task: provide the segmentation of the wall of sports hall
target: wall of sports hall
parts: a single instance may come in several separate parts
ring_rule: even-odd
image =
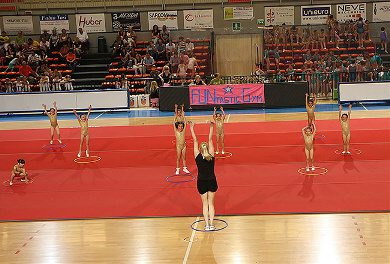
[[[40,15],[55,14],[67,14],[69,18],[70,35],[73,39],[76,34],[77,28],[75,18],[76,14],[105,13],[106,33],[89,33],[91,45],[91,53],[98,51],[98,36],[105,36],[109,47],[114,41],[116,34],[112,29],[111,12],[140,11],[141,32],[137,32],[138,40],[149,40],[151,37],[148,20],[148,11],[178,11],[178,30],[170,31],[174,40],[180,36],[193,39],[200,39],[204,38],[211,39],[213,72],[219,72],[223,75],[245,75],[254,73],[255,63],[262,60],[263,40],[263,28],[258,28],[257,19],[265,19],[265,7],[280,6],[294,6],[294,21],[297,26],[301,25],[301,6],[331,4],[332,15],[336,13],[336,6],[341,1],[333,0],[310,0],[306,1],[280,0],[271,1],[257,0],[248,1],[242,0],[131,0],[127,1],[117,0],[112,1],[106,0],[5,0],[0,0],[0,16],[33,15],[34,34],[25,36],[37,37],[40,33]],[[213,29],[208,29],[201,31],[184,30],[184,20],[183,11],[191,9],[213,9]],[[237,20],[224,20],[224,7],[253,7],[253,19]],[[366,3],[367,19],[372,22],[374,3],[380,1],[353,1],[343,0],[342,3]],[[371,23],[371,33],[375,42],[379,42],[377,37],[382,26],[389,28],[390,22],[384,23]],[[233,22],[241,22],[241,30],[233,30]],[[0,19],[0,29],[4,28],[2,19]]]

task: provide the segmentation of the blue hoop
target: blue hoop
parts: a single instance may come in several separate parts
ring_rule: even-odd
[[[221,228],[213,230],[207,230],[209,231],[198,229],[196,229],[193,227],[195,223],[201,222],[203,221],[204,223],[204,220],[200,220],[196,221],[195,222],[191,224],[191,229],[196,230],[194,231],[205,232],[210,232],[219,231],[224,229],[228,227],[228,223],[224,220],[220,219],[213,219],[216,221],[220,221],[226,224],[225,225],[225,226]]]
[[[178,175],[174,174],[176,175],[172,175],[166,178],[166,181],[172,183],[181,183],[190,182],[195,180],[195,176],[194,176],[191,174],[176,174]],[[170,178],[177,177],[181,177],[184,176],[188,176],[192,177],[192,179],[185,181],[171,181]]]
[[[42,149],[49,150],[60,149],[66,147],[66,144],[48,144],[50,145],[46,145],[42,146]],[[47,147],[49,146],[55,146],[53,147]]]
[[[314,140],[323,139],[325,138],[325,135],[315,134],[322,137],[316,138],[312,139]],[[305,139],[303,138],[305,137],[301,136],[302,139]]]

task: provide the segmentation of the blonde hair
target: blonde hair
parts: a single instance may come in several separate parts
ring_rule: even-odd
[[[208,161],[210,161],[212,159],[212,155],[209,152],[209,147],[208,143],[204,142],[202,142],[199,146],[200,151],[203,157]]]
[[[156,81],[152,81],[150,85],[150,91],[153,91],[157,89],[158,87],[158,85]]]

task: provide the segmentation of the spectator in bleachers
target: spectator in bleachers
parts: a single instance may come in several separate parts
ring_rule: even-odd
[[[52,90],[50,88],[50,81],[48,76],[41,76],[41,77],[39,81],[40,92],[44,92]]]
[[[129,49],[131,50],[127,50],[130,55],[131,58],[135,58],[137,54],[135,51],[135,48],[133,47],[131,48]]]
[[[273,34],[273,29],[271,28],[269,28],[266,32],[264,36],[264,40],[265,44],[272,44],[274,43],[273,39],[274,41]]]
[[[266,66],[267,71],[271,70],[270,69],[270,61],[269,52],[269,48],[270,47],[266,46],[264,52],[264,58]]]
[[[368,20],[365,20],[365,22],[363,26],[364,31],[364,35],[363,39],[366,40],[367,40],[371,41],[371,37],[369,24],[370,24]]]
[[[318,30],[315,30],[314,29],[311,43],[311,45],[312,43],[311,48],[314,49],[314,45],[315,45],[315,49],[318,49],[319,39],[319,35]]]
[[[189,56],[184,53],[181,53],[180,56],[180,60],[183,60],[183,62],[186,66],[187,67],[189,63]]]
[[[6,78],[5,81],[4,86],[4,90],[5,88],[6,93],[10,93],[14,92],[14,89],[12,81],[8,78]]]
[[[36,72],[36,76],[49,76],[47,77],[52,78],[53,75],[51,70],[46,63],[43,63],[43,64],[37,67]]]
[[[328,17],[326,21],[327,29],[327,34],[329,43],[330,41],[331,43],[333,39],[333,35],[334,31],[333,32],[334,24],[334,20],[335,20],[332,14],[331,14],[329,15],[328,16]]]
[[[40,52],[39,59],[39,64],[41,65],[45,63],[48,63],[48,58],[47,54],[45,50],[41,50]]]
[[[174,51],[176,51],[176,45],[172,42],[171,38],[168,43],[166,45],[166,60],[169,61],[171,56],[173,55]]]
[[[124,47],[122,47],[120,54],[120,61],[118,63],[118,67],[121,68],[126,68],[128,66],[129,62],[129,55]],[[130,67],[132,66],[131,64]]]
[[[191,42],[190,38],[187,38],[185,45],[185,48],[186,54],[191,54],[193,52],[194,48],[194,44]]]
[[[178,49],[178,53],[179,55],[185,52],[185,50],[186,44],[183,37],[179,37]]]
[[[35,52],[36,51],[40,49],[40,43],[38,41],[34,40],[31,38],[29,38],[27,44],[28,42],[28,45],[32,46]]]
[[[138,74],[142,75],[143,73],[143,59],[141,55],[140,54],[136,54],[134,61],[133,68],[135,71],[136,76]]]
[[[161,74],[160,73],[160,77],[163,81],[163,85],[168,84],[170,83],[172,76],[172,75],[169,70],[169,66],[165,65],[163,68],[163,70]]]
[[[194,86],[201,85],[205,85],[204,81],[201,79],[200,75],[196,75],[194,79],[191,83],[190,85],[196,85]]]
[[[59,36],[58,43],[58,48],[60,48],[60,50],[62,46],[67,42],[69,35],[64,28],[63,30],[62,28],[61,33]]]
[[[54,75],[54,74],[53,72],[52,87],[53,91],[59,91],[63,90],[61,88],[61,81],[62,77],[61,76],[57,74],[58,75]]]
[[[3,46],[1,49],[0,47],[0,61],[2,67],[6,61],[6,52]]]
[[[75,72],[77,60],[76,62],[76,56],[72,49],[70,49],[66,57],[66,60],[69,67],[72,71],[73,72]]]
[[[26,58],[30,55],[34,53],[34,51],[33,47],[29,45],[26,43],[25,42],[22,46],[22,52],[21,50],[22,55]]]
[[[17,65],[19,60],[19,56],[16,56],[9,62],[8,67],[5,71],[6,72],[11,72],[13,71],[15,66]]]
[[[27,62],[30,67],[34,67],[33,66],[35,67],[38,66],[39,60],[39,56],[36,51],[35,53],[34,51],[34,53],[28,56],[27,61]]]
[[[379,53],[376,53],[376,54],[372,56],[370,60],[371,68],[372,69],[376,69],[377,67],[382,65],[383,63],[383,61]]]
[[[123,45],[127,48],[125,49],[128,49],[128,52],[131,48],[135,47],[135,41],[131,38],[127,36],[127,33],[123,38],[122,43],[123,41]]]
[[[284,24],[283,22],[282,27],[280,31],[282,32],[280,32],[283,43],[283,53],[286,49],[287,51],[287,44],[289,37],[289,32],[288,27],[287,29],[285,22]]]
[[[150,98],[154,100],[159,98],[159,87],[157,82],[156,81],[152,81],[150,85]]]
[[[160,33],[160,37],[165,45],[166,44],[169,42],[170,38],[170,32],[167,28],[165,24],[164,26],[163,24],[162,29]]]
[[[276,68],[279,69],[280,53],[279,52],[278,46],[276,46],[274,52],[274,58],[275,60]]]
[[[75,37],[75,39],[73,43],[73,49],[76,55],[79,56],[80,56],[82,50],[82,46],[80,41],[78,37]]]
[[[36,77],[37,75],[32,69],[29,65],[27,65],[26,61],[23,61],[21,66],[19,68],[19,75],[26,76],[31,84],[34,80],[34,76]]]
[[[15,85],[15,89],[17,93],[19,93],[23,91],[23,79],[25,79],[21,76],[20,75],[17,79],[16,77]]]
[[[210,81],[210,85],[220,85],[224,84],[224,82],[221,78],[220,74],[219,73],[215,73],[215,77]]]
[[[29,81],[28,81],[27,77],[24,76],[22,80],[22,84],[23,86],[22,91],[25,92],[31,92],[30,85]]]
[[[300,29],[294,25],[291,27],[290,28],[290,37],[292,44],[296,39],[296,43],[302,42],[302,37],[300,33]]]
[[[133,39],[134,41],[135,43],[137,39],[137,34],[133,31],[133,27],[131,26],[128,27],[127,36]]]
[[[345,24],[345,34],[344,32],[347,41],[348,43],[348,48],[352,47],[351,46],[351,45],[353,38],[354,29],[354,25],[352,21],[351,19],[351,21],[347,20]]]
[[[322,28],[319,36],[320,49],[326,49],[324,50],[328,49],[326,47],[326,39],[325,30],[323,29]]]
[[[157,44],[158,39],[160,38],[160,34],[158,28],[157,24],[156,26],[155,24],[152,29],[151,37],[152,37],[153,44]]]
[[[384,27],[381,27],[380,35],[381,45],[381,50],[384,50],[385,53],[388,53],[387,46],[388,38],[387,33]]]
[[[151,70],[154,66],[155,68],[155,62],[153,58],[150,54],[150,53],[147,52],[145,57],[143,59],[143,64],[145,68],[146,68],[144,72],[146,73],[147,70]]]
[[[55,78],[59,78],[61,80],[62,79],[62,75],[61,72],[58,71],[58,68],[54,68],[53,72],[52,73],[53,80]]]
[[[14,45],[10,44],[11,45],[7,45],[9,46],[5,49],[6,55],[7,60],[11,60],[15,57],[16,53],[14,47]]]
[[[52,30],[52,34],[50,36],[49,40],[50,46],[50,50],[52,51],[56,51],[58,50],[59,34],[58,36],[57,32],[55,28]]]
[[[274,44],[278,46],[279,44],[279,42],[282,37],[282,35],[280,29],[278,25],[275,25],[274,30],[273,28],[274,40]]]
[[[180,57],[179,59],[177,51],[174,51],[173,55],[170,58],[169,64],[170,64],[171,71],[172,73],[176,73],[178,68],[178,66],[180,62]]]
[[[119,28],[119,32],[118,30],[117,35],[121,37],[122,40],[126,34],[127,36],[127,33],[125,32],[123,27],[122,26]]]
[[[112,48],[113,48],[112,51],[112,59],[114,59],[119,56],[120,56],[121,48],[120,42],[115,41]]]
[[[66,43],[66,45],[70,48],[74,47],[73,46],[73,42],[71,38],[72,37],[68,37]]]
[[[196,57],[192,52],[189,59],[189,61],[187,69],[190,74],[191,72],[191,78],[194,78],[196,70],[198,67],[198,65]]]
[[[166,48],[165,44],[164,44],[162,39],[159,39],[157,44],[155,45],[155,49],[157,53],[156,56],[158,61],[165,60],[166,56]]]
[[[5,31],[2,31],[0,38],[0,49],[4,48],[5,50],[7,49],[9,44],[10,44],[10,40],[8,36],[7,36]]]
[[[65,90],[65,91],[69,91],[73,90],[73,87],[72,82],[76,81],[70,77],[72,76],[68,75],[66,75],[62,82],[64,84]]]
[[[364,43],[364,27],[365,23],[363,22],[363,18],[361,17],[360,16],[358,20],[355,24],[356,29],[357,31],[358,37],[359,47],[363,47]]]
[[[42,40],[43,37],[46,41],[48,41],[50,40],[50,32],[49,34],[47,29],[44,29],[42,34],[41,34],[39,39]]]
[[[178,64],[177,76],[179,76],[181,79],[181,84],[184,85],[186,81],[186,76],[187,66],[181,58],[179,65]]]
[[[146,51],[155,59],[153,60],[157,60],[157,51],[155,46],[152,40],[151,42],[150,40],[149,44],[146,49],[147,49]]]
[[[334,23],[334,39],[336,43],[336,48],[339,49],[339,45],[341,38],[340,39],[341,29],[338,21],[336,20]]]
[[[49,40],[48,42],[45,38],[41,38],[40,47],[40,49],[45,51],[46,52],[50,50],[50,45]]]
[[[154,69],[153,68],[150,72],[150,77],[152,80],[157,82],[159,86],[162,86],[163,82],[164,82],[158,71],[157,71]]]
[[[288,69],[286,71],[287,81],[291,81],[295,80],[295,69],[294,71],[293,66],[291,63],[288,67]]]
[[[23,35],[22,31],[18,31],[18,33],[16,37],[15,38],[15,43],[16,45],[21,47],[23,44],[27,42],[27,40],[25,36]]]
[[[88,33],[82,30],[84,29],[80,28],[78,30],[77,37],[78,37],[80,41],[82,46],[82,50],[88,53],[90,48],[89,38],[87,34]]]
[[[349,74],[349,81],[351,82],[355,82],[357,77],[356,72],[357,72],[357,68],[356,61],[354,60],[352,60],[350,65],[347,68],[347,70]]]
[[[60,58],[63,61],[61,62],[65,62],[66,61],[66,57],[69,52],[70,49],[66,43],[64,44],[63,44],[59,52]]]
[[[370,62],[369,60],[366,60],[364,64],[366,64],[363,67],[363,75],[364,77],[363,76],[364,81],[373,81],[373,75],[371,71]]]

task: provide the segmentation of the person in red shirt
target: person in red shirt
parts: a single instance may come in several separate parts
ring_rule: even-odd
[[[28,79],[30,83],[34,81],[34,76],[36,76],[36,74],[29,65],[26,64],[26,61],[23,61],[21,66],[19,68],[19,74],[22,76],[26,76]]]
[[[66,57],[69,52],[70,48],[66,45],[68,44],[63,44],[63,45],[60,50],[59,53],[60,51],[60,59],[62,59],[62,61],[66,60]]]
[[[73,51],[74,50],[70,49],[69,52],[66,57],[67,62],[69,66],[73,73],[75,71],[76,65],[76,56]]]

